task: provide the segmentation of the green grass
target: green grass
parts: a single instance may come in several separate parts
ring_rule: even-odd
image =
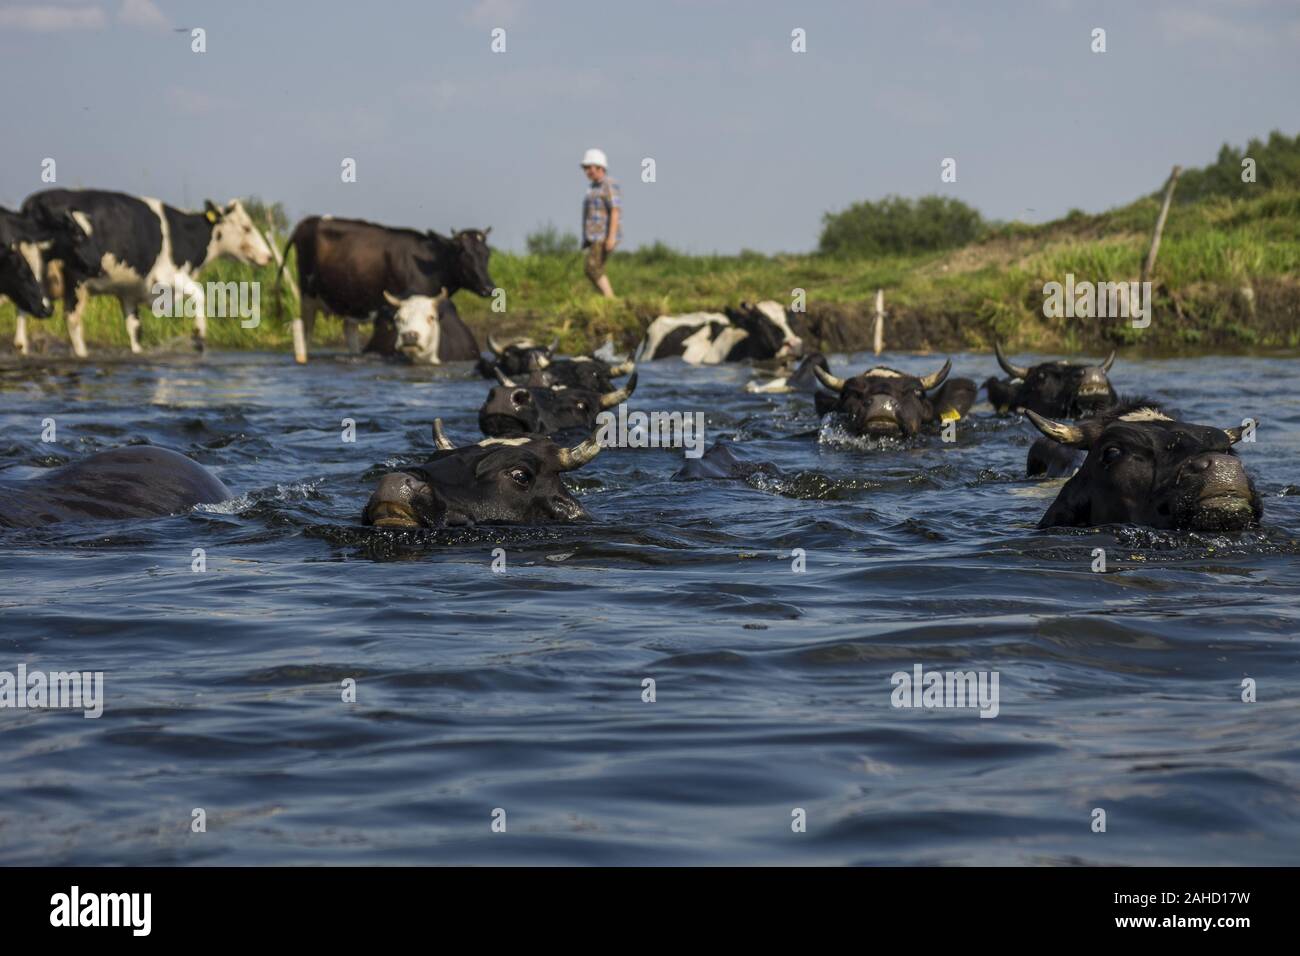
[[[717,309],[744,299],[772,298],[788,303],[795,288],[806,289],[809,313],[835,306],[866,315],[877,287],[886,290],[887,342],[907,342],[907,327],[940,318],[944,328],[922,335],[933,348],[985,347],[996,334],[1017,348],[1072,349],[1109,342],[1169,347],[1300,347],[1300,228],[1300,189],[1277,187],[1175,204],[1165,229],[1156,271],[1156,316],[1150,329],[1139,333],[1121,322],[1046,319],[1041,312],[1041,285],[1073,273],[1079,281],[1136,280],[1159,205],[1151,196],[1099,215],[1075,214],[1045,225],[1013,223],[995,229],[978,242],[946,252],[858,259],[807,255],[682,255],[662,245],[613,255],[607,271],[620,298],[609,302],[593,293],[583,274],[580,254],[538,255],[494,252],[490,272],[507,296],[505,313],[491,312],[491,302],[460,292],[456,305],[477,334],[559,336],[564,350],[593,348],[610,335],[627,347],[655,315]],[[203,281],[258,280],[263,290],[261,327],[245,330],[233,319],[210,319],[208,340],[215,349],[291,349],[287,322],[275,319],[271,297],[274,268],[257,270],[223,260],[202,273]],[[127,339],[117,301],[99,297],[87,308],[86,327],[91,348],[126,348]],[[142,340],[146,348],[189,336],[190,320],[143,316]],[[342,343],[342,323],[334,318],[318,321],[313,345],[334,347]],[[6,302],[0,309],[0,337],[12,341],[15,310]],[[38,325],[49,337],[67,340],[61,313]],[[1247,285],[1257,292],[1253,311],[1240,292]],[[285,292],[285,317],[293,312]]]

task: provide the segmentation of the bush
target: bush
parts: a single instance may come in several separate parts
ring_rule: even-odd
[[[1185,204],[1216,196],[1244,197],[1285,185],[1293,185],[1300,180],[1300,134],[1290,138],[1279,131],[1273,131],[1267,141],[1252,139],[1243,150],[1224,143],[1215,162],[1201,168],[1185,170],[1180,177],[1175,193],[1175,203]],[[1242,183],[1242,160],[1247,157],[1254,159],[1256,166],[1256,183]],[[1152,195],[1162,198],[1163,186]]]
[[[822,254],[844,256],[871,256],[924,252],[962,246],[980,237],[985,232],[985,224],[979,211],[957,199],[933,195],[916,199],[888,196],[877,202],[865,201],[853,204],[842,212],[825,214],[818,248]]]
[[[546,257],[567,256],[578,252],[581,245],[579,237],[574,233],[569,232],[561,233],[553,223],[549,222],[526,236],[526,247],[529,254]]]

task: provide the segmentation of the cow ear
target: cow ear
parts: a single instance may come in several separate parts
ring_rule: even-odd
[[[449,298],[448,289],[445,286],[440,289],[439,295],[436,297],[438,301],[443,302],[447,301]]]
[[[210,200],[205,200],[205,214],[208,221],[214,224],[222,217],[222,211]]]
[[[396,308],[400,307],[402,300],[392,295],[386,288],[383,293],[384,298],[392,307]]]
[[[487,236],[491,234],[492,229],[491,225],[485,229],[482,236],[486,239]]]

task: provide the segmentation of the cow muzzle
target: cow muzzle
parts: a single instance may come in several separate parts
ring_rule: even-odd
[[[862,432],[870,437],[898,437],[902,435],[903,429],[899,414],[900,410],[897,401],[890,396],[874,395],[869,398],[864,409],[856,416]]]
[[[363,523],[374,527],[411,528],[421,527],[422,523],[415,511],[414,500],[417,495],[428,492],[427,485],[407,473],[394,473],[383,477],[367,504],[363,516]]]

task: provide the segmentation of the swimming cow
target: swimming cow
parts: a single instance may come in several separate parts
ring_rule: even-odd
[[[969,409],[975,397],[975,385],[970,379],[956,379],[946,383],[952,365],[949,359],[939,371],[920,378],[881,365],[848,379],[838,378],[816,366],[814,371],[818,378],[834,395],[819,392],[815,397],[818,414],[836,413],[843,417],[850,432],[874,438],[907,438],[916,435],[927,425],[962,417]]]
[[[500,345],[490,334],[486,340],[493,359],[480,358],[477,369],[485,378],[495,378],[498,369],[508,377],[519,380],[526,386],[565,386],[603,393],[615,390],[613,379],[634,372],[636,365],[635,360],[613,363],[594,356],[558,357],[554,353],[559,341],[554,341],[548,346],[537,345],[530,339],[523,339],[507,345]]]
[[[586,389],[561,386],[524,386],[498,372],[501,384],[492,388],[479,413],[480,427],[484,434],[493,437],[528,435],[552,435],[569,430],[592,431],[597,423],[596,416],[603,410],[616,408],[634,394],[638,376],[634,371],[625,386],[603,393]]]
[[[179,453],[160,447],[140,445],[106,450],[24,480],[0,479],[0,527],[37,527],[66,521],[89,520],[114,520],[155,517],[186,512],[195,505],[217,503],[234,497],[229,488],[200,464]]]
[[[1029,409],[1041,415],[1057,418],[1080,418],[1116,405],[1119,397],[1107,377],[1116,357],[1115,350],[1099,365],[1061,361],[1046,362],[1027,367],[1013,364],[1005,356],[999,342],[995,341],[995,355],[999,364],[1011,378],[1001,380],[991,377],[984,382],[990,401],[1000,413]]]
[[[580,520],[588,515],[566,488],[560,475],[594,460],[602,446],[592,437],[573,447],[564,447],[542,437],[490,438],[475,445],[456,448],[443,433],[441,420],[434,421],[434,437],[439,450],[424,464],[384,476],[364,508],[362,519],[365,525],[390,528],[446,527],[482,524],[525,524]]]
[[[1110,524],[1134,524],[1163,529],[1218,531],[1240,530],[1260,521],[1263,503],[1232,446],[1242,438],[1243,427],[1224,429],[1175,421],[1157,406],[1146,401],[1134,401],[1074,424],[1053,421],[1028,410],[1027,416],[1044,435],[1061,444],[1088,453],[1077,473],[1065,483],[1038,527],[1066,526],[1089,527]]]

